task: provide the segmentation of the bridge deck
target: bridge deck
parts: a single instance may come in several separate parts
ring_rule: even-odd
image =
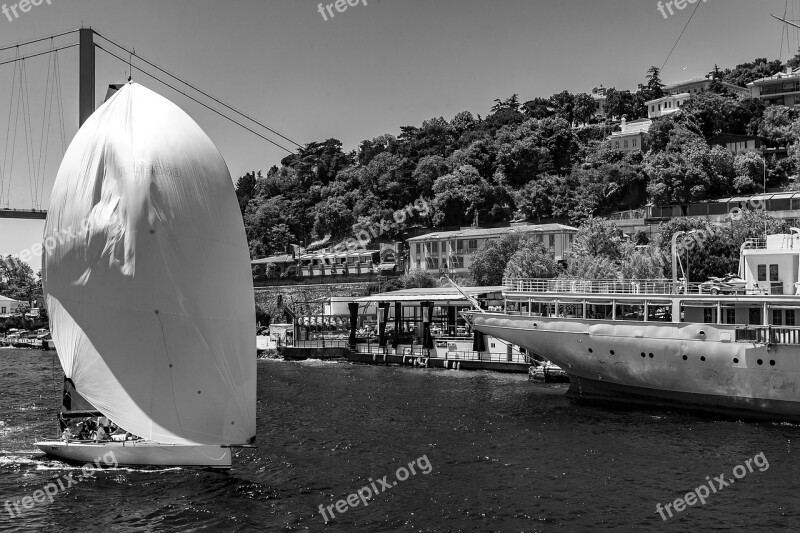
[[[46,219],[47,214],[47,210],[37,210],[15,209],[0,209],[0,219],[4,218],[11,219],[21,219],[42,220]]]

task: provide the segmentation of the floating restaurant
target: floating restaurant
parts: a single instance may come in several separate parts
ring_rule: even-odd
[[[360,298],[332,298],[319,308],[323,313],[297,317],[294,350],[287,350],[290,359],[294,351],[313,350],[314,356],[318,358],[320,349],[326,349],[353,362],[391,364],[404,364],[437,368],[481,369],[511,372],[527,372],[530,365],[527,354],[516,346],[476,331],[460,314],[476,306],[490,310],[500,310],[504,304],[502,293],[503,287],[458,287],[416,288],[382,293]]]

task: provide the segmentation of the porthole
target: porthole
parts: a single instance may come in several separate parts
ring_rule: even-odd
[[[734,363],[738,363],[739,361],[739,359],[738,358],[734,358],[733,361]]]
[[[770,360],[769,364],[771,365],[769,366],[775,366],[775,362],[774,360]]]
[[[705,361],[706,359],[706,357],[705,356],[701,356],[700,359],[701,361]]]
[[[610,355],[615,355],[615,351],[614,350],[610,350]]]
[[[649,352],[649,357],[652,358],[654,358],[654,354],[651,352],[650,354]]]
[[[588,351],[589,353],[593,353],[593,349],[591,348],[589,348]]]
[[[763,363],[762,359],[758,359],[757,362],[758,365],[762,365]]]
[[[687,355],[683,355],[682,358],[683,360],[687,360],[688,358],[688,356]]]

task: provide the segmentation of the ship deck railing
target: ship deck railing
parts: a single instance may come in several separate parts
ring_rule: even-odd
[[[651,279],[601,280],[529,278],[507,278],[502,281],[507,292],[538,293],[620,294],[672,295],[683,294],[710,294],[710,285],[694,282],[676,282],[666,279]]]
[[[736,342],[746,342],[760,344],[785,345],[800,345],[800,327],[777,325],[769,325],[765,326],[744,326],[736,328]]]

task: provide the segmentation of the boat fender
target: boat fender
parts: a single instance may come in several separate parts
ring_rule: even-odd
[[[460,362],[461,361],[457,362],[456,367],[457,370],[460,370]]]

